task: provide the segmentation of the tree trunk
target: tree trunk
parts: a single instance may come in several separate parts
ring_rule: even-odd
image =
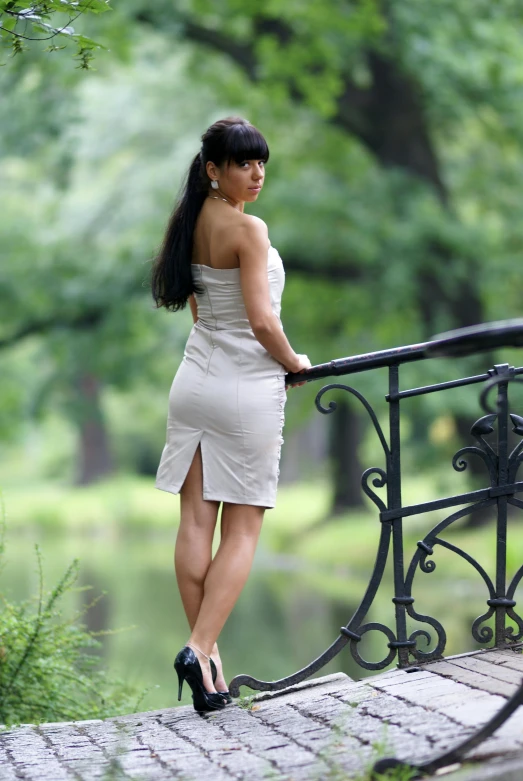
[[[107,431],[101,405],[101,383],[98,377],[92,372],[84,372],[79,374],[75,384],[76,389],[79,395],[79,469],[75,484],[82,485],[90,484],[110,474],[113,470],[113,460],[110,451]]]
[[[94,570],[84,566],[81,571],[79,586],[90,586],[89,590],[81,591],[81,607],[86,609],[84,620],[85,625],[88,631],[94,633],[105,632],[109,630],[111,607],[111,600],[109,594],[105,593],[100,580]],[[100,649],[86,649],[86,652],[95,656],[105,659],[107,655],[107,639],[102,637],[102,644]]]
[[[363,506],[361,479],[363,468],[359,458],[359,449],[362,438],[363,428],[363,422],[361,416],[355,412],[346,399],[337,399],[337,410],[331,415],[330,446],[330,458],[332,466],[333,484],[333,499],[331,513],[334,515]]]

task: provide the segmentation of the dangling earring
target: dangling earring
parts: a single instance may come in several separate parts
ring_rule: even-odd
[[[211,188],[215,190],[219,188],[219,185],[218,180],[212,180],[211,183]]]

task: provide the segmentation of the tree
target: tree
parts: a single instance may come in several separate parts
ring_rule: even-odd
[[[189,110],[178,114],[178,106],[192,97],[181,80],[177,93],[164,80],[158,65],[176,82],[185,60],[149,40],[133,65],[113,63],[109,77],[94,75],[65,89],[72,79],[63,63],[26,62],[22,78],[16,69],[0,71],[0,89],[5,96],[0,146],[4,159],[0,190],[3,206],[0,222],[0,306],[3,314],[0,330],[2,381],[0,388],[0,428],[4,438],[17,435],[30,414],[32,426],[52,410],[66,418],[76,430],[78,449],[66,474],[78,482],[92,481],[108,473],[114,464],[114,444],[107,418],[107,390],[147,392],[151,408],[148,419],[158,424],[157,446],[159,459],[165,427],[168,388],[188,332],[188,314],[176,316],[154,310],[148,283],[149,266],[175,196],[174,178],[182,179],[184,161],[178,160],[173,138],[195,137],[195,128],[207,121],[207,108],[202,104],[201,115],[191,118]],[[174,93],[176,101],[169,112],[165,106]],[[47,90],[39,89],[45,73]],[[151,116],[163,118],[151,126]],[[47,115],[53,116],[53,124],[46,124]]]
[[[113,59],[99,79],[63,90],[64,74],[33,60],[29,74],[11,68],[16,97],[2,72],[2,154],[11,161],[2,195],[1,244],[10,265],[2,265],[3,322],[0,338],[13,346],[18,335],[42,333],[61,370],[71,365],[71,356],[83,360],[77,341],[96,357],[98,376],[110,386],[158,371],[146,350],[147,366],[137,367],[135,342],[120,337],[139,313],[140,338],[151,345],[168,333],[182,344],[185,321],[144,315],[151,302],[139,276],[158,241],[178,185],[201,130],[222,113],[244,112],[267,132],[272,152],[266,190],[255,211],[269,222],[273,244],[281,249],[288,275],[283,314],[292,342],[316,362],[414,340],[471,320],[516,314],[519,307],[516,255],[522,226],[517,162],[521,153],[517,68],[509,68],[506,51],[519,63],[519,15],[502,2],[503,15],[481,2],[472,24],[460,3],[427,9],[405,0],[386,13],[375,3],[271,4],[186,2],[190,16],[181,16],[170,1],[152,6],[131,0],[99,23],[114,55],[115,41],[134,39],[133,55],[121,64]],[[121,311],[120,302],[130,289],[137,308]]]
[[[136,1],[130,11],[142,22],[194,42],[207,55],[211,50],[232,60],[253,84],[260,85],[275,98],[283,94],[297,104],[306,106],[359,142],[384,169],[405,171],[414,190],[416,179],[434,194],[441,208],[439,218],[426,228],[416,249],[423,257],[412,270],[416,277],[415,297],[424,337],[444,328],[465,326],[486,320],[484,297],[480,284],[483,251],[480,245],[481,227],[471,232],[465,223],[460,206],[449,182],[452,178],[444,148],[477,112],[488,109],[511,143],[522,143],[516,120],[520,113],[517,105],[518,81],[510,59],[521,60],[517,45],[522,28],[522,10],[509,1],[498,4],[476,3],[472,17],[467,3],[444,0],[426,7],[410,0],[394,4],[375,1],[288,4],[281,0],[260,6],[254,2],[200,0],[187,6],[183,14],[166,5],[152,9]],[[480,130],[487,139],[491,129],[486,122]],[[213,78],[209,69],[202,69],[207,78]]]
[[[76,32],[73,23],[85,14],[98,14],[110,10],[109,0],[44,0],[29,4],[24,0],[0,0],[0,49],[11,50],[13,54],[19,54],[25,50],[30,42],[47,43],[44,51],[51,52],[66,48],[69,42],[73,42],[76,47],[75,57],[78,61],[78,68],[89,69],[95,50],[102,47],[100,43],[82,34]]]

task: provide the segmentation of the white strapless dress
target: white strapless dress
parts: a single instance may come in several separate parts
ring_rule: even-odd
[[[253,505],[271,508],[275,506],[286,397],[284,381],[285,370],[256,339],[248,321],[241,290],[239,269],[220,269],[193,264],[193,277],[203,291],[195,296],[198,310],[198,320],[191,330],[182,360],[170,388],[166,440],[156,476],[155,488],[177,494],[181,489],[199,442],[201,446],[203,469],[203,499]],[[279,320],[285,273],[279,253],[271,246],[268,253],[268,275],[272,308]]]

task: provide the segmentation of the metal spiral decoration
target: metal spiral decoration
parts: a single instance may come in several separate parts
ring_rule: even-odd
[[[495,408],[489,404],[488,398],[492,390],[500,386],[509,382],[512,383],[523,384],[523,378],[511,374],[509,377],[502,375],[493,376],[485,385],[480,395],[480,403],[482,408],[489,414],[497,415],[500,410],[500,402],[498,398]]]
[[[359,400],[367,412],[370,418],[381,444],[386,457],[390,456],[390,450],[375,412],[370,404],[364,396],[358,391],[350,386],[337,383],[333,383],[323,387],[318,393],[315,399],[315,407],[323,414],[332,414],[337,408],[337,404],[333,399],[329,403],[327,408],[322,405],[321,400],[326,392],[336,389],[343,390],[349,393]]]
[[[523,457],[523,416],[508,411],[508,388],[514,383],[523,383],[523,368],[515,369],[507,364],[496,365],[485,374],[407,390],[400,390],[399,369],[400,363],[419,359],[423,344],[334,362],[315,368],[315,377],[361,370],[361,366],[368,360],[369,367],[389,366],[389,390],[387,397],[389,424],[387,439],[374,409],[362,393],[347,384],[333,383],[324,386],[316,395],[315,406],[322,415],[335,413],[337,406],[333,399],[325,405],[325,393],[340,390],[353,396],[365,410],[381,445],[385,463],[383,467],[370,466],[361,475],[361,489],[373,505],[380,522],[380,535],[373,568],[364,594],[356,610],[324,652],[299,671],[276,681],[262,681],[250,675],[237,675],[228,687],[235,697],[243,685],[262,691],[275,691],[301,682],[320,670],[345,648],[362,668],[373,671],[385,669],[396,659],[400,667],[409,666],[413,659],[422,662],[441,657],[446,650],[447,636],[443,623],[434,616],[426,615],[415,601],[414,584],[417,576],[438,578],[437,559],[438,547],[463,560],[479,575],[485,588],[486,605],[471,625],[471,636],[477,643],[504,646],[523,639],[523,620],[517,612],[515,595],[523,580],[523,562],[506,588],[508,506],[523,511],[523,482],[516,482]],[[406,506],[402,503],[401,444],[400,429],[401,411],[409,398],[483,382],[479,403],[485,412],[470,427],[471,442],[465,443],[451,458],[452,468],[459,473],[467,472],[470,458],[480,459],[485,468],[485,485],[457,495]],[[454,543],[448,533],[459,521],[490,509],[495,510],[496,572],[490,574],[465,548]],[[394,621],[390,626],[370,620],[372,608],[389,560],[394,573]],[[407,560],[403,537],[403,519],[443,510],[447,514],[417,542],[415,550]],[[369,634],[383,638],[387,646],[377,661],[370,661],[362,651],[361,640]],[[510,427],[519,440],[509,454],[508,449],[508,431]]]
[[[381,670],[388,666],[394,659],[396,655],[396,650],[393,646],[396,640],[394,632],[388,627],[380,623],[374,622],[370,622],[361,626],[358,630],[359,640],[351,639],[350,646],[350,650],[353,657],[358,664],[368,670]],[[363,634],[371,631],[375,631],[380,632],[386,636],[389,642],[390,649],[386,656],[381,660],[377,662],[373,662],[363,659],[359,652],[358,645]]]
[[[387,475],[385,471],[378,467],[372,467],[364,471],[361,478],[361,485],[364,492],[378,508],[380,510],[386,510],[386,506],[380,497],[369,487],[368,482],[372,474],[377,475],[372,481],[372,485],[375,487],[381,488],[387,484]]]
[[[411,594],[414,580],[417,569],[424,573],[430,574],[436,570],[436,562],[432,557],[436,546],[442,547],[458,555],[470,564],[481,576],[486,585],[491,599],[495,597],[495,591],[493,583],[487,572],[472,556],[462,549],[439,536],[444,531],[457,521],[474,513],[493,505],[496,500],[490,500],[466,507],[448,516],[434,527],[424,538],[417,543],[417,550],[411,560],[406,579],[406,593]],[[418,660],[435,658],[441,655],[446,645],[446,633],[441,623],[436,619],[417,613],[411,605],[406,608],[409,615],[417,621],[430,624],[435,630],[438,638],[434,648],[429,651],[421,651],[417,647],[411,652]],[[490,642],[493,636],[490,627],[483,627],[480,632],[479,626],[491,617],[494,611],[491,607],[488,613],[477,618],[472,627],[472,636],[480,643]],[[428,646],[433,639],[425,632]],[[410,638],[419,636],[415,633]]]

